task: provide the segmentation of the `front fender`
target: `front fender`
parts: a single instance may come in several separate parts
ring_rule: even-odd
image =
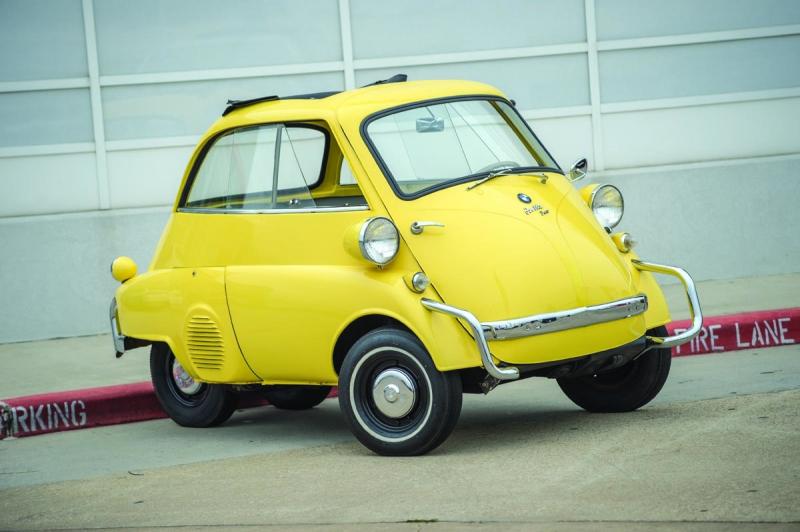
[[[368,315],[386,316],[401,322],[423,342],[438,369],[442,371],[481,365],[470,337],[456,321],[427,311],[420,302],[422,297],[439,298],[431,287],[422,294],[413,293],[406,285],[403,276],[414,269],[395,264],[385,269],[323,265],[304,266],[290,265],[260,265],[227,267],[226,283],[231,314],[240,346],[250,366],[268,384],[291,383],[335,384],[338,380],[333,361],[334,348],[341,333],[354,321]]]

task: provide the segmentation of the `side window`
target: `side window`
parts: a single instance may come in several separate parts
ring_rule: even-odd
[[[219,137],[209,149],[196,172],[183,206],[189,208],[234,209],[275,209],[314,206],[309,190],[318,185],[321,181],[328,139],[326,133],[312,127],[276,124],[235,129]]]
[[[343,157],[340,169],[339,178],[339,185],[355,185],[356,181],[353,174],[348,162]]]

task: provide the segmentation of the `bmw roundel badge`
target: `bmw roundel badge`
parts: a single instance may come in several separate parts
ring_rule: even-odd
[[[532,199],[528,195],[523,193],[519,193],[517,196],[520,201],[527,204],[531,203]]]

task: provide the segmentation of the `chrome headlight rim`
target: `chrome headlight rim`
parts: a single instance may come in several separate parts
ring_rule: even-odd
[[[624,210],[625,206],[624,197],[621,192],[615,185],[607,184],[600,184],[593,189],[590,196],[588,204],[595,218],[604,228],[611,229],[615,228],[621,221],[624,215]],[[613,189],[619,197],[620,203],[620,212],[618,217],[614,222],[607,225],[599,218],[595,209],[595,200],[602,189]]]
[[[362,255],[366,260],[380,267],[384,266],[392,262],[396,257],[399,251],[399,232],[391,219],[381,216],[369,218],[363,222],[359,231],[358,242],[359,248]],[[393,229],[395,245],[395,249],[391,256],[384,260],[377,260],[370,252],[367,246],[367,232],[371,224],[385,222]]]

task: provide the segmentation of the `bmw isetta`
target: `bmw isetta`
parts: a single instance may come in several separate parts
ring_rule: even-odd
[[[572,402],[591,412],[630,412],[654,399],[670,371],[671,347],[688,341],[701,329],[702,317],[694,283],[683,269],[640,261],[628,233],[612,232],[624,213],[621,191],[610,185],[589,185],[579,190],[572,184],[586,173],[585,159],[563,172],[507,97],[489,85],[464,81],[407,81],[400,75],[366,87],[343,92],[233,101],[201,140],[186,169],[174,207],[148,271],[138,276],[132,259],[120,256],[112,264],[112,274],[120,283],[109,312],[116,354],[149,344],[151,375],[156,395],[167,414],[181,426],[204,427],[220,424],[232,416],[241,392],[256,389],[276,408],[307,409],[321,403],[337,385],[340,408],[355,437],[373,452],[386,455],[419,455],[433,450],[451,434],[460,415],[463,393],[487,393],[499,384],[534,376],[554,378]],[[669,309],[652,273],[674,276],[683,284],[693,318],[692,327],[678,335],[668,335]]]

